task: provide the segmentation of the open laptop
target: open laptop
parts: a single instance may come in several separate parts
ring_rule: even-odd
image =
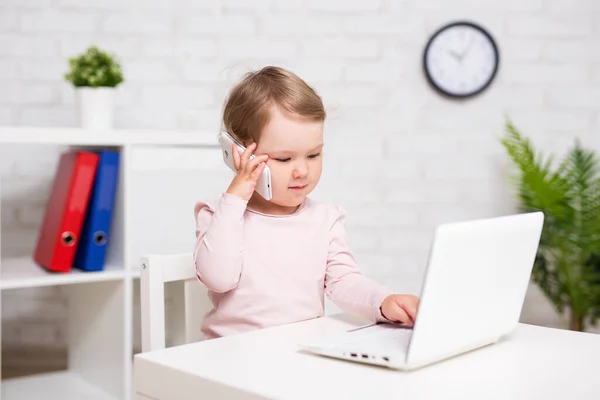
[[[313,341],[301,344],[300,348],[312,353],[364,363],[375,364],[402,370],[412,370],[494,343],[514,330],[518,323],[540,240],[544,218],[542,211],[514,215],[444,224],[439,226],[435,232],[420,298],[420,306],[412,329],[400,324],[372,324],[330,337],[316,337]]]

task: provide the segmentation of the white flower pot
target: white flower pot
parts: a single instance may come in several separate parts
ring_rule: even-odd
[[[109,87],[80,87],[76,89],[79,112],[80,124],[82,128],[98,130],[113,129],[114,111],[114,96],[115,88]]]

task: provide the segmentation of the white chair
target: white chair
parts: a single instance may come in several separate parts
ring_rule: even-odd
[[[202,340],[203,336],[200,330],[202,318],[212,307],[207,295],[207,290],[196,278],[192,253],[161,255],[148,255],[142,258],[142,267],[140,280],[142,352],[166,348],[165,299],[165,284],[173,282],[176,287],[172,294],[173,302],[168,327],[173,330],[173,345],[187,343]]]

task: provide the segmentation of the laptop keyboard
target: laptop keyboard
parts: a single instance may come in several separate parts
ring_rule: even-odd
[[[384,350],[388,351],[392,349],[406,351],[412,334],[412,330],[405,327],[389,324],[378,324],[378,325],[362,328],[324,339],[320,344],[323,347],[355,347]]]

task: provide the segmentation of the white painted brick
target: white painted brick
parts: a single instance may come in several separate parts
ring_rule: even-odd
[[[355,204],[371,205],[379,201],[381,198],[383,191],[382,185],[378,182],[371,181],[367,182],[361,182],[357,184],[357,180],[351,179],[344,179],[340,178],[330,179],[325,175],[320,185],[324,186],[321,188],[336,194],[335,195],[336,200],[345,207],[349,204]]]
[[[397,180],[418,180],[421,176],[420,166],[415,158],[410,156],[406,157],[386,154],[383,163],[383,171],[380,176],[396,181]]]
[[[19,78],[20,65],[18,61],[8,60],[0,60],[0,81],[14,80]]]
[[[35,299],[22,299],[16,308],[18,309],[20,319],[25,322],[50,322],[55,321],[59,323],[62,322],[62,323],[66,322],[66,302],[62,299],[48,299],[43,302],[41,302]]]
[[[156,15],[128,13],[126,14],[117,14],[108,16],[101,26],[103,31],[113,33],[136,33],[153,34],[155,35],[168,33],[172,28],[172,24],[171,19]]]
[[[154,61],[150,60],[138,59],[140,60],[130,61],[126,63],[126,71],[128,79],[128,83],[157,83],[174,82],[176,75],[174,71],[175,68],[169,60]],[[124,68],[124,74],[125,72],[125,66]]]
[[[25,32],[93,32],[96,28],[98,19],[96,15],[88,13],[50,12],[35,14],[26,14],[22,16],[21,29]]]
[[[254,17],[245,15],[223,15],[218,17],[202,15],[196,15],[192,16],[187,16],[182,19],[181,27],[184,33],[211,35],[218,35],[222,36],[233,35],[254,35],[256,30]]]
[[[21,299],[33,300],[37,300],[41,302],[55,299],[64,297],[64,290],[59,286],[44,286],[46,287],[28,288],[20,289],[17,291],[8,291],[3,293],[3,300],[5,299],[9,302],[17,302]]]
[[[33,229],[27,229],[19,227],[15,227],[10,229],[10,234],[5,234],[3,231],[2,242],[2,256],[7,258],[14,257],[31,257],[33,249],[35,248],[39,228]]]
[[[484,205],[492,206],[505,204],[513,199],[513,195],[512,190],[509,186],[508,182],[493,180],[482,182],[478,181],[468,182],[468,181],[461,183],[459,191],[459,204],[468,205],[466,206],[475,205],[481,206]]]
[[[4,89],[0,91],[0,103],[11,104],[49,104],[56,100],[56,98],[53,87],[46,85],[38,84],[40,85],[28,84],[9,83],[5,85]]]
[[[382,248],[385,250],[416,250],[427,251],[432,238],[432,232],[428,231],[413,229],[408,230],[406,229],[393,229],[382,238]]]
[[[3,230],[18,226],[18,221],[16,215],[15,209],[11,207],[7,207],[3,205],[1,209],[1,224]],[[2,176],[5,174],[1,174],[0,176]]]
[[[399,180],[397,181],[391,181],[384,199],[385,203],[404,204],[448,204],[457,203],[459,198],[459,193],[457,185],[453,182],[440,181],[418,184],[413,181],[407,181]]]
[[[115,114],[115,127],[137,128],[160,129],[173,129],[176,125],[177,121],[176,116],[173,112],[167,112],[167,110],[162,110],[161,112],[157,112],[155,107],[151,108],[138,106],[134,110],[129,107],[122,110],[117,110]],[[161,103],[159,106],[163,106]]]
[[[371,83],[385,83],[389,84],[396,83],[402,80],[404,74],[400,66],[389,62],[385,63],[381,62],[371,62],[369,63],[362,63],[358,65],[348,65],[345,70],[345,77],[348,82]]]
[[[5,125],[11,125],[13,119],[11,109],[8,107],[4,107],[0,106],[0,124]]]
[[[499,11],[503,12],[516,11],[537,11],[542,9],[543,0],[507,0],[502,2],[471,0],[455,0],[451,2],[443,1],[429,1],[413,2],[409,0],[390,0],[392,4],[392,9],[406,7],[406,3],[410,4],[410,8],[424,13],[445,11],[448,12],[454,12],[461,11],[465,13],[472,10],[480,11]]]
[[[422,211],[420,219],[423,227],[428,227],[433,228],[441,224],[455,222],[464,221],[473,219],[493,217],[501,214],[493,211],[489,206],[483,206],[471,205],[467,207],[460,204],[454,205],[441,205],[427,209],[427,211]]]
[[[220,111],[214,108],[203,110],[185,110],[180,112],[177,117],[177,125],[178,129],[187,130],[207,131],[218,132],[220,129]]]
[[[91,10],[96,10],[96,9],[101,11],[105,10],[110,11],[118,10],[127,8],[128,4],[121,0],[87,0],[83,2],[76,0],[58,0],[58,6],[65,9],[75,9],[88,11]],[[149,2],[147,0],[142,3]]]
[[[188,38],[176,40],[177,39],[165,40],[158,39],[155,41],[152,40],[144,43],[142,47],[142,51],[144,55],[151,56],[164,57],[175,56],[187,59],[190,58],[209,58],[214,57],[217,53],[217,45],[215,41],[211,39],[197,38],[192,38]]]
[[[503,42],[501,54],[501,58],[504,59],[509,60],[509,62],[517,61],[530,61],[539,60],[542,54],[542,50],[543,44],[541,39],[526,39],[520,38],[518,39],[510,39]]]
[[[454,137],[440,132],[425,132],[415,135],[398,134],[386,137],[386,154],[391,157],[398,156],[402,156],[418,154],[437,154],[458,151]]]
[[[178,0],[173,7],[177,9],[179,13],[186,13],[190,11],[201,10],[205,10],[216,11],[219,9],[220,3],[213,0]],[[152,0],[155,2],[164,2],[168,4],[173,2],[166,0]]]
[[[544,96],[544,92],[545,86],[516,84],[505,83],[501,86],[497,85],[491,90],[481,96],[479,101],[481,105],[492,106],[495,104],[510,104],[511,107],[522,108],[541,108],[545,105]]]
[[[41,175],[40,177],[30,178],[21,177],[17,180],[3,181],[2,192],[2,197],[6,196],[11,200],[6,203],[9,206],[31,206],[35,207],[40,205],[44,205],[47,203],[52,183],[52,180]],[[17,165],[21,165],[26,162],[27,158],[31,159],[34,157],[28,156],[22,156]],[[14,171],[18,174],[18,166]]]
[[[47,347],[64,346],[64,341],[60,339],[60,329],[53,323],[31,323],[21,322],[21,328],[20,344],[25,345],[34,345],[42,347]]]
[[[213,83],[231,81],[232,79],[232,71],[222,63],[218,63],[212,62],[208,63],[205,61],[194,60],[190,61],[184,60],[182,63],[183,76],[186,81],[194,82]]]
[[[228,59],[259,58],[266,58],[289,59],[298,56],[298,46],[296,42],[292,40],[283,40],[276,38],[271,39],[259,38],[248,39],[232,40],[228,39],[223,41],[219,49],[220,54],[224,57]]]
[[[591,15],[563,16],[521,15],[512,15],[508,17],[507,26],[507,32],[512,35],[527,36],[538,36],[543,35],[547,37],[579,37],[591,34],[593,30],[593,23]]]
[[[283,11],[294,11],[301,10],[304,8],[305,0],[273,0],[272,9],[276,11],[282,10]]]
[[[54,0],[28,0],[25,2],[21,0],[2,0],[2,7],[8,7],[16,9],[24,8],[25,9],[33,9],[46,8],[52,4]]]
[[[381,6],[381,1],[377,0],[371,0],[367,1],[359,0],[329,0],[325,1],[317,0],[307,0],[306,3],[307,8],[311,10],[340,12],[367,11],[377,11]]]
[[[261,22],[261,27],[264,34],[277,36],[284,35],[298,35],[303,38],[309,35],[336,35],[340,30],[341,22],[340,18],[333,16],[307,15],[303,14],[297,15],[281,15],[275,14],[273,15],[263,16]]]
[[[343,62],[330,62],[324,61],[317,63],[308,62],[298,62],[291,65],[289,69],[298,75],[310,85],[313,85],[325,82],[332,83],[340,82],[343,78]],[[318,91],[318,86],[313,88]],[[286,63],[281,64],[285,67]]]
[[[35,147],[24,145],[12,146],[7,148],[11,153],[7,154],[7,159],[14,163],[12,170],[12,179],[8,181],[9,185],[6,190],[13,196],[20,197],[19,193],[23,193],[38,187],[42,184],[49,185],[51,180],[58,165],[60,154],[67,148],[62,146],[47,148],[41,146]],[[49,186],[40,187],[41,190],[49,190]]]
[[[251,1],[243,0],[222,0],[221,3],[222,7],[226,10],[239,11],[258,11],[263,12],[269,9],[273,0],[255,0]]]
[[[366,228],[383,228],[405,226],[414,226],[418,221],[419,215],[414,207],[401,204],[376,204],[369,206],[348,204],[343,207],[348,223],[357,229]]]
[[[600,89],[587,85],[585,86],[573,86],[565,88],[555,89],[548,90],[547,99],[549,105],[553,107],[576,108],[593,108],[597,109],[600,105]]]
[[[18,29],[20,21],[18,13],[3,11],[0,14],[0,31],[9,31]]]
[[[366,229],[359,227],[355,227],[347,223],[347,230],[352,233],[348,237],[348,243],[351,249],[358,252],[363,251],[376,251],[380,248],[381,244],[381,235],[377,232],[370,229]]]
[[[425,175],[425,179],[435,181],[469,179],[488,179],[494,176],[494,165],[490,164],[487,159],[482,157],[478,159],[476,156],[468,156],[464,155],[459,159],[446,156],[438,156],[434,159],[428,159],[424,167]],[[475,165],[479,166],[476,168],[472,167]]]
[[[362,84],[362,85],[357,84],[345,86],[333,85],[319,85],[318,89],[326,107],[340,107],[343,109],[348,109],[356,107],[369,107],[382,106],[384,103],[384,88],[371,85]]]
[[[585,15],[594,12],[594,3],[597,3],[593,0],[572,1],[566,0],[544,0],[544,11],[550,13],[558,15],[572,14],[581,15]]]
[[[78,122],[77,110],[69,107],[53,107],[51,108],[28,108],[21,111],[20,118],[20,124],[27,126],[33,126],[46,127],[50,126],[54,127],[65,126],[76,126]]]
[[[167,85],[163,86],[142,87],[141,92],[141,102],[143,106],[158,107],[166,109],[178,109],[182,107],[198,107],[209,106],[214,103],[213,95],[212,91],[205,89]]]
[[[592,40],[579,40],[575,41],[571,40],[553,40],[546,43],[543,50],[542,55],[543,59],[553,62],[566,62],[564,63],[583,61],[600,61],[600,50],[596,45],[595,41],[591,39]]]
[[[583,64],[570,63],[566,64],[546,64],[538,63],[536,64],[517,64],[507,65],[503,74],[504,80],[508,83],[542,83],[565,84],[581,83],[587,81],[587,66]]]
[[[123,64],[124,59],[135,56],[139,53],[140,41],[138,38],[128,37],[120,38],[102,37],[96,38],[93,36],[84,34],[80,35],[60,38],[60,51],[61,59],[68,65],[68,59],[85,52],[91,43],[95,43],[101,49],[116,57],[117,60],[125,67]]]
[[[56,55],[57,44],[55,39],[50,37],[38,37],[20,36],[16,34],[0,34],[0,56],[25,56],[35,58],[47,57]]]
[[[40,80],[53,81],[64,81],[64,74],[69,71],[69,66],[68,61],[52,61],[41,63],[37,60],[25,60],[21,63],[20,70],[20,77],[24,82],[29,80],[34,81]]]
[[[393,35],[398,38],[402,39],[414,35],[421,37],[425,34],[425,26],[423,18],[417,14],[409,13],[400,17],[396,14],[365,15],[348,17],[344,19],[343,28],[343,32],[352,35],[359,35],[362,37],[366,35]]]
[[[348,38],[324,38],[320,40],[304,40],[301,45],[303,54],[309,57],[315,57],[320,59],[327,58],[344,58],[373,59],[379,56],[380,52],[380,46],[377,40],[373,39],[360,39],[352,40]]]
[[[516,110],[510,114],[510,118],[515,124],[523,129],[527,127],[532,127],[544,131],[554,131],[569,132],[577,136],[591,127],[592,120],[592,112],[585,110],[572,110],[566,111],[560,110],[534,111],[530,110],[520,111]]]

